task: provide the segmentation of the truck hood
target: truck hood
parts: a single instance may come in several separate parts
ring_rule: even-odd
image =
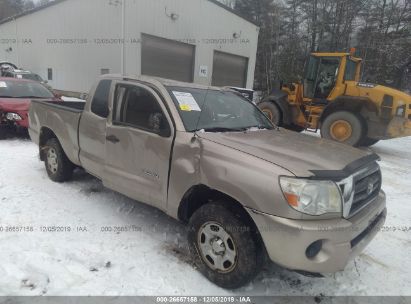
[[[342,144],[312,136],[301,134],[283,129],[278,130],[264,130],[253,132],[206,133],[198,133],[200,138],[214,142],[248,154],[282,167],[297,176],[302,177],[308,177],[316,175],[312,172],[337,172],[345,169],[351,165],[361,163],[360,159],[366,159],[371,156],[376,154],[364,151]]]

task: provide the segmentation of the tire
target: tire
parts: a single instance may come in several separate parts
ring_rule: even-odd
[[[48,140],[44,148],[45,158],[45,166],[49,177],[52,181],[60,183],[70,180],[72,177],[74,166],[72,162],[68,159],[59,142],[56,138],[51,138],[53,139]]]
[[[360,144],[360,146],[367,147],[372,146],[379,142],[381,140],[377,139],[373,139],[368,137],[364,137]]]
[[[0,126],[0,140],[3,140],[7,138],[7,130],[3,127]]]
[[[15,136],[16,131],[16,127],[12,125],[3,125],[1,126],[0,127],[0,140],[10,139],[11,138]]]
[[[304,131],[305,129],[305,128],[295,125],[288,125],[283,127],[287,128],[286,129],[300,133]]]
[[[267,101],[260,103],[258,106],[261,111],[268,117],[273,124],[277,126],[281,126],[282,120],[282,114],[280,110],[277,105],[276,106],[273,102]]]
[[[219,201],[206,204],[198,209],[193,215],[190,220],[188,238],[191,253],[194,261],[201,273],[213,283],[223,288],[230,289],[235,289],[243,286],[248,283],[260,272],[264,259],[264,252],[262,244],[257,235],[246,222],[237,215],[223,206],[224,201]],[[227,236],[225,242],[217,236],[217,233]]]
[[[363,121],[361,117],[351,112],[343,111],[339,111],[333,113],[326,117],[322,124],[321,129],[321,134],[323,138],[332,140],[356,147],[360,145],[361,141],[364,137],[365,129]]]

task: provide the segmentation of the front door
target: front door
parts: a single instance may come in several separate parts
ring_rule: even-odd
[[[104,184],[109,187],[139,201],[149,203],[161,209],[166,209],[168,177],[171,151],[174,137],[170,117],[162,101],[156,92],[144,85],[137,84],[117,83],[115,91],[111,121],[108,123],[106,136]]]

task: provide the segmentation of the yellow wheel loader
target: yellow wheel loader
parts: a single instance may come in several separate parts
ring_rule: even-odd
[[[306,65],[304,80],[300,83],[284,86],[279,90],[274,90],[271,95],[263,99],[258,105],[274,124],[292,130],[300,132],[304,130],[316,132],[320,129],[323,138],[330,139],[353,146],[370,146],[381,140],[407,136],[411,136],[411,96],[401,91],[375,84],[360,82],[361,65],[362,59],[354,57],[354,49],[349,53],[312,53]]]

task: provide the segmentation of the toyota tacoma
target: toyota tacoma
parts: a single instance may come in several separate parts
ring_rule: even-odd
[[[33,101],[29,113],[29,134],[39,146],[40,155],[51,181],[62,182],[69,180],[75,168],[80,167],[101,180],[105,186],[138,201],[151,205],[162,210],[170,216],[188,225],[188,238],[194,261],[199,269],[209,280],[222,287],[232,289],[240,287],[252,280],[268,260],[289,269],[312,275],[342,271],[349,261],[359,254],[376,234],[386,219],[386,199],[381,187],[382,180],[377,155],[338,143],[319,138],[299,134],[274,126],[257,107],[232,90],[146,77],[128,77],[105,74],[93,87],[86,102],[65,102],[58,104],[45,101]]]

